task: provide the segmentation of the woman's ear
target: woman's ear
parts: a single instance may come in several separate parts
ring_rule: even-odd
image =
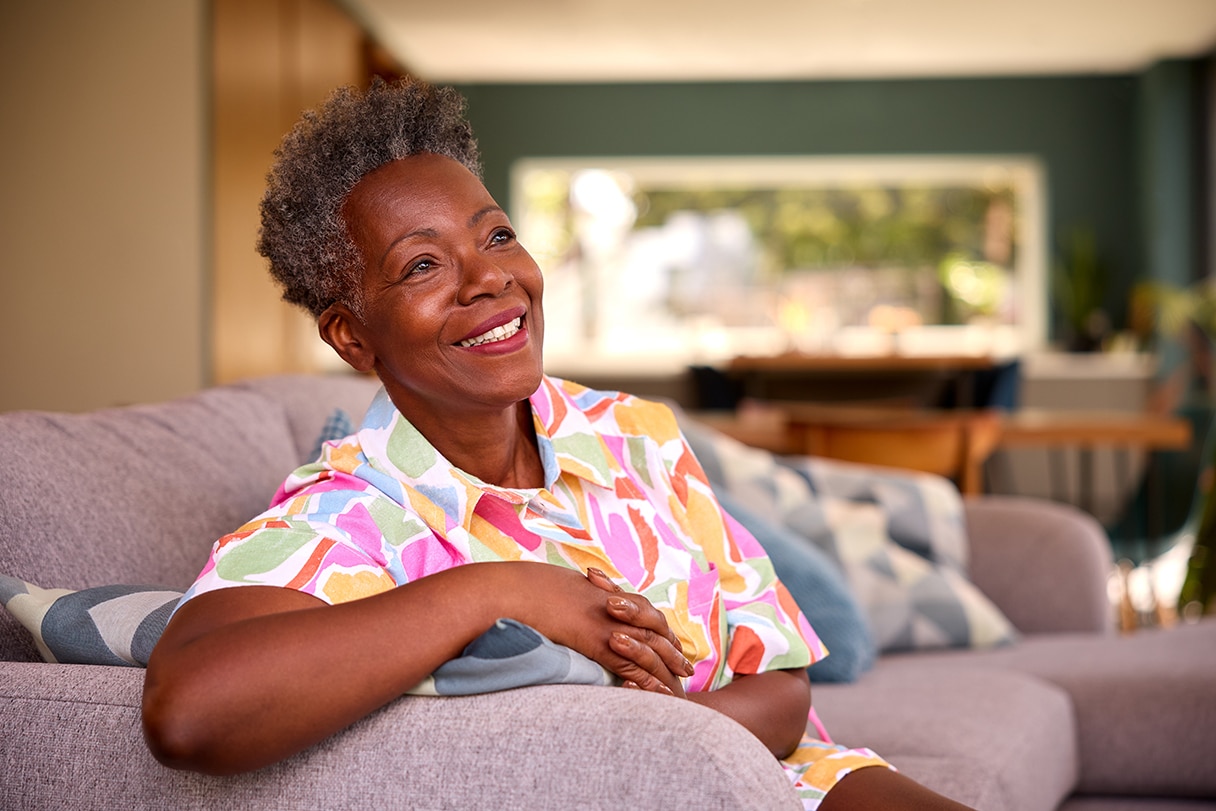
[[[365,328],[362,323],[347,306],[341,303],[333,303],[318,318],[318,330],[321,338],[349,365],[357,371],[364,373],[371,372],[374,368],[376,360],[374,349],[364,338]]]

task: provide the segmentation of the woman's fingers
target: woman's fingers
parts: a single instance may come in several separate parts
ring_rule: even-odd
[[[623,589],[616,584],[601,570],[597,568],[592,567],[587,569],[587,576],[589,581],[598,587],[606,591],[616,593],[623,592]]]
[[[677,651],[682,653],[682,645],[678,638],[668,625],[665,616],[640,594],[627,594],[601,570],[596,568],[588,568],[587,573],[588,580],[602,589],[618,595],[608,599],[609,612],[618,620],[650,630],[666,638]]]
[[[611,649],[627,660],[625,666],[616,670],[617,675],[622,678],[626,686],[633,686],[644,690],[663,693],[683,698],[685,694],[681,680],[669,670],[654,649],[642,643],[624,632],[612,632],[609,642]]]
[[[599,588],[612,593],[606,602],[609,614],[619,621],[635,627],[638,633],[629,634],[637,641],[653,650],[670,673],[685,677],[693,675],[693,666],[683,655],[682,643],[668,625],[665,615],[657,609],[641,594],[627,594],[600,569],[592,567],[587,570],[587,579]]]
[[[682,644],[667,624],[665,616],[639,595],[622,595],[609,596],[607,603],[609,613],[620,621],[634,627],[637,632],[632,634],[637,640],[653,649],[672,673],[685,677],[693,675],[693,666],[683,654]]]
[[[678,677],[689,677],[694,673],[693,665],[684,657],[681,643],[669,626],[665,616],[642,595],[626,593],[600,569],[592,567],[587,570],[587,577],[590,582],[610,594],[606,602],[609,614],[615,619],[632,627],[627,631],[614,632],[610,644],[614,651],[627,659],[640,670],[635,679],[624,673],[617,673],[642,689],[659,689],[664,692],[684,694]]]

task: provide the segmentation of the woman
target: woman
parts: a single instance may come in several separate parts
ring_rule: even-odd
[[[365,94],[340,90],[319,114],[308,114],[281,146],[263,205],[261,249],[289,299],[316,315],[321,336],[353,369],[375,373],[384,384],[358,433],[328,446],[319,461],[290,475],[266,513],[215,544],[207,566],[178,608],[148,664],[143,721],[151,750],[167,765],[214,773],[238,773],[280,760],[343,728],[409,690],[502,617],[516,619],[601,664],[626,686],[702,703],[739,721],[788,764],[808,807],[845,808],[868,802],[883,807],[956,807],[887,768],[874,754],[803,739],[811,698],[805,667],[826,653],[755,542],[721,510],[668,410],[621,394],[594,392],[542,375],[542,274],[479,179],[476,149],[457,94],[418,83],[377,84]],[[312,686],[324,680],[328,701],[315,702]]]

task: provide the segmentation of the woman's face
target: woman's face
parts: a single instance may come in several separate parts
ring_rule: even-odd
[[[518,242],[506,215],[471,171],[453,159],[426,153],[391,162],[364,177],[353,189],[343,209],[343,217],[365,264],[362,280],[363,316],[351,325],[359,345],[356,367],[375,368],[397,407],[413,419],[446,418],[459,411],[505,408],[530,396],[541,383],[543,337],[542,276],[534,260]]]

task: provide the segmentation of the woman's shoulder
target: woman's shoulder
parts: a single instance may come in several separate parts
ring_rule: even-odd
[[[662,443],[679,438],[680,434],[676,418],[670,406],[662,402],[643,398],[621,391],[593,389],[574,381],[550,376],[546,376],[542,389],[548,388],[549,397],[560,399],[564,407],[581,413],[597,432],[620,434],[647,438]]]

